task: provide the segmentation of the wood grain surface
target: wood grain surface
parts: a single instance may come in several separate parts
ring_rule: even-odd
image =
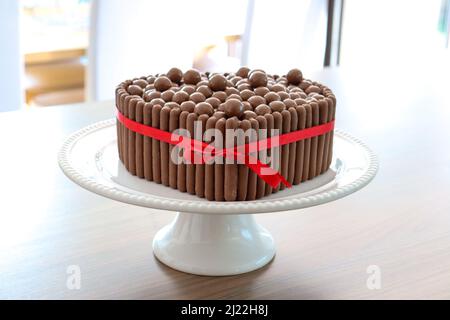
[[[65,136],[84,126],[113,116],[113,102],[69,106],[0,114],[0,298],[80,299],[339,299],[450,298],[450,100],[447,95],[450,76],[442,70],[392,70],[384,76],[379,70],[342,70],[322,71],[314,76],[333,89],[338,99],[337,127],[349,132],[365,141],[380,157],[380,171],[374,181],[361,191],[335,202],[305,210],[259,215],[256,219],[273,234],[277,244],[277,255],[271,264],[256,272],[232,277],[201,277],[177,272],[159,263],[152,254],[151,244],[153,235],[174,217],[173,213],[136,207],[109,200],[84,190],[67,179],[57,165],[56,154]],[[79,266],[81,273],[81,286],[79,290],[67,289],[67,268],[73,265]],[[366,284],[368,278],[367,267],[377,265],[381,273],[381,289],[371,291]]]

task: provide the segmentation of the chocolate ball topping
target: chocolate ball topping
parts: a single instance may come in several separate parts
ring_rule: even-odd
[[[172,83],[170,79],[169,78],[165,76],[161,76],[156,79],[154,84],[156,89],[159,91],[165,91],[171,88],[172,87]]]
[[[141,87],[142,89],[147,88],[145,87],[149,84],[148,83],[146,80],[140,79],[135,80],[133,81],[133,85],[137,85]]]
[[[201,73],[194,69],[184,72],[177,68],[172,68],[165,74],[159,74],[135,78],[123,82],[116,90],[117,97],[127,95],[133,96],[133,101],[140,99],[152,106],[160,105],[181,112],[196,113],[202,120],[212,117],[218,120],[223,118],[228,119],[233,118],[237,124],[241,121],[252,122],[252,126],[269,114],[286,113],[286,109],[291,113],[297,113],[297,107],[318,104],[322,110],[327,106],[335,104],[335,97],[331,89],[317,82],[303,78],[302,72],[298,69],[291,69],[286,76],[271,75],[260,69],[251,70],[246,67],[242,67],[235,73]]]
[[[207,114],[208,116],[212,116],[214,112],[214,108],[208,103],[206,102],[202,102],[196,105],[194,110],[197,115]]]
[[[258,115],[263,115],[271,113],[271,109],[268,105],[264,104],[262,104],[255,108],[254,112]]]
[[[172,82],[176,83],[180,83],[183,77],[183,73],[180,69],[176,68],[172,68],[168,71],[167,76]]]
[[[242,67],[237,71],[236,75],[243,78],[247,78],[249,74],[250,70],[248,67]]]
[[[189,99],[189,94],[187,92],[183,91],[179,91],[175,93],[172,98],[172,101],[177,103],[180,104],[185,101],[188,101]]]
[[[191,69],[187,71],[184,74],[183,78],[185,83],[188,84],[196,85],[197,83],[201,81],[201,77],[200,73],[196,70],[195,69]]]
[[[228,118],[235,117],[235,116],[239,118],[240,118],[243,112],[243,105],[241,101],[237,99],[230,99],[225,102],[224,111],[226,115]]]
[[[264,72],[260,71],[256,71],[252,72],[249,78],[251,86],[254,88],[260,87],[264,87],[267,85],[268,81],[267,76]]]
[[[223,75],[217,74],[211,77],[209,81],[209,87],[214,91],[223,91],[226,89],[227,85],[227,80]]]
[[[295,85],[299,85],[303,80],[303,77],[302,72],[298,69],[293,69],[289,71],[286,77],[289,84]]]
[[[127,89],[128,93],[131,95],[133,95],[142,96],[143,92],[143,90],[140,86],[136,85],[130,85]]]

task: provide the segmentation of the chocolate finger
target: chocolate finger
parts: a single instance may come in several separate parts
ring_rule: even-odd
[[[272,148],[272,162],[275,162],[275,166],[274,168],[276,171],[277,169],[280,174],[282,174],[282,147],[277,146],[277,147]],[[280,112],[273,112],[274,126],[275,131],[273,136],[280,135],[282,134],[283,130],[283,118]],[[280,189],[280,183],[279,185],[274,188],[273,187],[272,193],[277,193]]]
[[[326,160],[324,162],[325,152],[325,144],[326,134],[323,134],[318,137],[317,163],[315,175],[317,176],[323,172],[323,164]],[[319,106],[319,124],[322,124],[321,125],[326,123],[328,119],[328,104],[326,100],[319,100],[318,104]]]
[[[177,179],[178,163],[178,159],[174,159],[176,160],[175,162],[172,158],[172,154],[174,149],[174,145],[169,145],[169,186],[174,189],[177,189]],[[179,120],[181,112],[182,111],[178,108],[173,108],[175,109],[171,109],[170,113],[169,128],[169,132],[173,133],[173,132],[179,128]]]
[[[128,151],[129,167],[129,171],[132,175],[136,175],[136,146],[135,142],[136,134],[134,131],[130,130],[128,132]],[[136,114],[136,109],[137,103],[140,101],[137,99],[132,99],[129,104],[128,107],[128,118],[134,121],[136,119],[135,112]]]
[[[206,199],[211,201],[215,199],[214,184],[214,174],[215,176],[214,169],[214,160],[213,158],[212,163],[206,163],[205,166],[205,197]],[[213,117],[210,117],[206,124],[206,133],[213,132],[210,130],[215,129],[217,118]],[[215,144],[215,136],[209,137],[211,136],[207,136],[207,138],[205,142],[209,144]]]
[[[180,159],[180,162],[178,166],[177,175],[177,184],[178,190],[182,192],[186,192],[187,190],[186,181],[187,173],[186,166],[187,166],[184,160],[185,159]],[[180,114],[179,127],[183,130],[187,130],[187,118],[190,112],[184,111]],[[186,150],[182,149],[184,150],[179,150],[183,156],[185,154]]]
[[[290,152],[290,145],[286,144],[282,146],[281,150],[282,154],[281,161],[281,173],[283,177],[287,180],[288,180],[288,174],[289,168],[288,168],[290,161],[290,155],[289,150]],[[291,114],[288,110],[284,110],[281,112],[282,118],[282,134],[286,134],[290,132],[291,130]],[[281,183],[280,186],[280,190],[284,190],[286,186],[285,184]]]
[[[152,165],[153,177],[153,181],[159,184],[161,184],[161,173],[160,150],[160,141],[157,139],[152,139]],[[152,111],[152,127],[157,128],[159,128],[160,122],[160,114],[162,109],[162,105],[157,104],[153,106]]]
[[[237,198],[238,169],[235,158],[226,157],[225,162],[224,188],[224,195],[225,201],[235,201]],[[226,125],[225,142],[226,140],[225,148],[235,147],[234,131],[238,128],[239,124],[239,120],[234,117],[226,120]]]
[[[122,138],[123,152],[124,164],[128,171],[129,169],[129,163],[128,142],[128,135],[130,130],[128,128],[124,127],[124,129],[122,133]],[[125,99],[125,102],[123,110],[123,115],[128,118],[128,113],[129,107],[128,107],[131,102],[135,97],[131,96],[127,96]]]
[[[294,181],[294,185],[298,185],[302,181],[304,164],[305,152],[305,140],[297,141],[295,172]],[[296,109],[298,120],[298,130],[303,130],[306,126],[306,110],[304,106],[297,106]]]
[[[135,138],[135,147],[136,151],[135,155],[136,163],[136,175],[140,178],[144,178],[144,174],[143,151],[143,138],[142,134],[136,133]],[[136,106],[135,118],[136,122],[143,124],[143,110],[145,103],[144,101],[140,100]]]
[[[152,164],[153,160],[152,155],[152,139],[146,136],[145,135],[143,144],[144,148],[143,154],[144,164],[144,175],[145,179],[149,181],[153,181],[153,173]],[[144,105],[144,124],[148,126],[151,126],[152,122],[152,106],[149,102]]]
[[[195,159],[193,154],[190,160],[186,166],[186,188],[188,193],[191,194],[195,194],[195,166],[194,161]],[[187,129],[190,135],[191,139],[194,139],[195,135],[194,129],[195,127],[195,123],[198,119],[197,114],[193,113],[190,113],[187,118]]]
[[[160,150],[161,172],[161,181],[164,186],[169,186],[169,147],[168,143],[164,142],[160,142]],[[169,131],[170,119],[170,113],[171,109],[165,105],[161,110],[160,115],[160,129],[167,132]]]
[[[295,173],[296,165],[296,156],[297,144],[296,142],[289,144],[289,163],[288,168],[289,166],[288,175],[288,182],[292,185],[294,182]],[[295,107],[290,107],[289,111],[291,115],[291,132],[293,132],[298,131],[298,116]]]
[[[303,165],[302,182],[308,180],[309,176],[310,166],[311,142],[311,138],[305,140],[304,155]],[[312,126],[313,120],[311,105],[310,104],[306,104],[302,106],[306,107],[305,108],[306,114],[306,124],[305,128],[309,128]]]
[[[199,197],[203,198],[205,195],[205,165],[201,163],[195,163],[195,194]],[[206,130],[206,124],[209,117],[207,114],[201,114],[198,118],[197,125],[197,131],[199,131],[196,135],[195,139],[199,141],[203,141],[203,135]],[[198,162],[202,161],[202,156],[200,153]]]
[[[225,163],[225,157],[221,157],[220,159],[216,158],[214,168],[214,185],[215,201],[225,201],[224,185]],[[216,123],[216,129],[221,133],[221,137],[216,137],[215,141],[215,148],[219,150],[225,148],[225,141],[226,119],[221,117]]]
[[[258,141],[263,141],[267,139],[267,121],[265,117],[263,116],[257,116],[256,120],[258,121],[258,125],[259,129],[257,132],[258,134],[258,138],[257,136]],[[265,190],[266,182],[259,177],[257,177],[257,186],[256,199],[258,199],[262,198],[265,194]],[[261,163],[266,164],[267,158],[267,150],[262,150],[257,153],[258,159]]]
[[[272,138],[273,131],[274,127],[275,127],[273,114],[269,114],[265,113],[264,116],[267,122],[267,135],[268,139]],[[275,152],[276,148],[270,147],[272,148],[267,149],[267,156],[269,161],[268,165],[272,166],[272,162],[274,157],[273,153]],[[266,183],[265,188],[265,194],[266,196],[272,194],[273,190],[272,186]],[[272,169],[276,169],[275,167]],[[276,164],[273,165],[276,166]]]
[[[314,178],[316,173],[317,159],[318,141],[318,137],[316,136],[311,139],[310,165],[309,174],[308,179],[312,179]],[[312,126],[317,126],[319,123],[319,107],[317,103],[315,102],[311,102],[310,105],[311,105],[312,115]]]
[[[250,201],[255,200],[257,196],[258,178],[257,174],[253,171],[249,169],[248,178],[248,188],[246,200]],[[253,143],[258,141],[259,123],[256,119],[252,118],[251,120],[250,118],[251,128],[252,130],[249,137],[249,143]],[[249,154],[252,158],[256,159],[258,158],[258,154],[257,150],[249,150]],[[263,191],[264,193],[264,188]]]
[[[324,159],[322,167],[322,173],[326,172],[328,169],[329,148],[331,137],[331,132],[327,132],[325,135],[324,157]],[[331,99],[327,98],[325,100],[327,103],[327,119],[326,121],[327,123],[331,121],[332,101]]]
[[[334,135],[334,131],[335,130],[331,131],[329,148],[328,155],[327,167],[329,167],[331,165],[333,153],[333,147]],[[331,106],[331,110],[330,114],[331,118],[330,122],[335,120],[336,106],[336,100],[333,95],[329,97],[332,99],[333,103]]]
[[[249,176],[249,167],[245,164],[238,164],[238,189],[237,200],[242,201],[246,200],[247,196],[249,179],[248,174]],[[237,143],[243,143],[243,145],[237,145],[239,152],[243,152],[245,155],[245,144],[249,144],[249,140],[246,134],[251,128],[251,124],[249,120],[242,120],[239,127],[242,131],[242,134],[244,134],[244,141],[240,141]]]

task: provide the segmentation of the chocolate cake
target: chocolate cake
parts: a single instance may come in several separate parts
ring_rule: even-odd
[[[166,73],[124,81],[116,88],[116,106],[120,117],[117,122],[118,150],[121,162],[132,175],[213,201],[251,201],[280,191],[291,185],[295,185],[314,178],[328,170],[331,163],[333,146],[333,132],[331,126],[328,131],[281,145],[275,148],[267,148],[266,153],[258,149],[251,154],[258,162],[268,164],[278,157],[278,166],[274,167],[285,182],[274,185],[269,184],[253,167],[248,165],[251,143],[286,136],[324,125],[334,123],[336,98],[329,88],[317,82],[304,79],[301,70],[292,69],[285,76],[270,75],[261,70],[253,70],[243,67],[234,73],[202,73],[192,69],[183,73],[179,68],[172,68]],[[216,145],[213,155],[215,160],[221,157],[224,161],[174,161],[172,155],[179,152],[185,160],[187,151],[179,150],[176,144],[155,136],[145,134],[130,127],[129,123],[137,123],[140,128],[153,128],[155,132],[186,132],[182,136],[190,135],[191,141]],[[227,135],[239,129],[250,133],[240,140],[244,147],[234,155],[234,161],[228,162],[225,156],[217,151],[228,146]],[[206,140],[206,132],[212,129],[222,134]],[[246,159],[246,163],[236,161],[240,154]],[[230,139],[235,142],[237,136]],[[196,157],[195,149],[192,158]]]

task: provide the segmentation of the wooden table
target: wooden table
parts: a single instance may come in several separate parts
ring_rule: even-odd
[[[154,258],[151,247],[152,236],[173,218],[173,213],[136,207],[109,200],[91,193],[69,181],[58,168],[56,154],[65,136],[77,129],[96,121],[113,117],[113,103],[59,107],[0,115],[0,144],[2,152],[0,159],[0,298],[53,298],[76,299],[82,298],[189,299],[281,299],[307,299],[450,298],[450,147],[450,100],[447,95],[449,79],[443,70],[394,70],[382,77],[381,70],[327,70],[315,76],[334,89],[339,100],[337,125],[368,143],[379,156],[381,163],[380,171],[374,181],[361,191],[338,201],[310,209],[257,216],[258,221],[270,230],[277,242],[278,250],[275,260],[262,270],[239,276],[217,278],[189,275],[169,269]],[[73,265],[78,266],[81,272],[81,287],[78,291],[67,288],[68,268]],[[381,289],[370,290],[366,283],[369,276],[367,267],[376,265],[381,273]]]

